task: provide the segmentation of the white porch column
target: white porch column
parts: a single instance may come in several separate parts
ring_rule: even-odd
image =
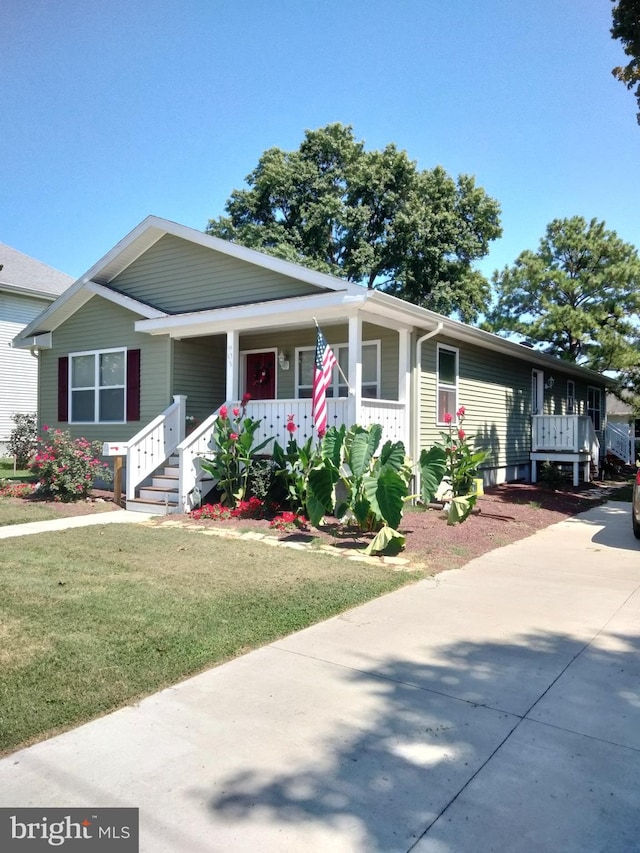
[[[360,418],[362,394],[362,362],[361,358],[362,342],[362,322],[360,314],[349,317],[348,335],[349,333],[348,349],[349,373],[348,378],[350,389],[350,403],[348,416],[351,424],[356,424]]]
[[[239,332],[236,330],[227,331],[227,350],[226,373],[226,394],[225,399],[230,402],[239,398]]]
[[[398,362],[399,366],[398,383],[398,401],[403,404],[404,408],[402,416],[403,420],[402,439],[409,454],[410,450],[411,398],[410,346],[411,342],[410,330],[402,329],[398,332],[399,338],[399,357]]]

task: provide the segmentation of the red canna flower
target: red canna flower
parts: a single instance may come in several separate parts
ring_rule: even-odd
[[[226,420],[228,417],[228,408],[224,405],[222,406],[221,406],[219,411],[219,415],[221,419]]]
[[[458,432],[458,437],[461,442],[465,439],[465,431],[461,429],[459,429]]]
[[[453,416],[449,413],[448,412],[444,414],[444,422],[447,424],[451,424],[453,419]]]

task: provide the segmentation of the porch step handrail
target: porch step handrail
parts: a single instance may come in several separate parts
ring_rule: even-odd
[[[634,441],[632,437],[630,428],[621,424],[612,423],[608,422],[606,426],[605,431],[605,448],[607,452],[611,452],[623,461],[627,465],[633,464],[634,460]]]
[[[194,508],[197,502],[194,498],[194,493],[197,486],[204,473],[200,465],[200,458],[211,453],[213,449],[211,444],[214,425],[219,415],[220,407],[212,413],[186,437],[182,440],[176,449],[179,457],[179,480],[178,503],[181,512],[187,512]],[[232,403],[226,403],[228,409]]]
[[[186,395],[174,395],[172,404],[143,428],[128,442],[126,472],[126,500],[134,500],[136,488],[162,464],[175,450],[184,437],[186,404]]]

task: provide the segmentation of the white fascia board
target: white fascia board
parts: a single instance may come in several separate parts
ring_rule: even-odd
[[[81,278],[84,282],[92,279],[104,282],[111,281],[163,236],[168,234],[239,260],[330,291],[340,291],[347,290],[355,292],[362,289],[360,285],[260,252],[154,215],[149,215],[128,234]]]
[[[113,290],[105,286],[92,281],[87,283],[85,286],[88,291],[142,316],[149,319],[156,319],[168,316],[165,312],[142,303],[118,291]]]
[[[390,314],[400,313],[412,321],[415,326],[429,330],[435,328],[440,321],[443,325],[441,336],[446,336],[520,360],[544,368],[550,373],[555,370],[592,382],[597,381],[601,384],[615,384],[608,377],[576,364],[571,363],[503,338],[493,333],[485,331],[389,295],[378,291],[368,291],[369,310],[377,310],[384,315],[387,310]]]
[[[41,300],[46,303],[52,303],[57,297],[53,294],[21,287],[13,284],[0,282],[0,292],[5,292],[29,297],[36,300]]]
[[[366,290],[356,295],[348,293],[325,293],[312,296],[266,302],[169,316],[159,319],[140,320],[133,325],[136,331],[154,335],[165,334],[178,338],[218,334],[232,330],[242,331],[273,328],[298,327],[305,324],[313,325],[314,320],[336,323],[360,309],[365,302]]]
[[[36,336],[32,336],[28,338],[23,338],[22,335],[16,336],[10,343],[10,347],[17,349],[52,349],[52,333],[47,332]]]

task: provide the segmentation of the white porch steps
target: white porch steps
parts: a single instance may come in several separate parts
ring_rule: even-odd
[[[126,506],[128,510],[153,513],[164,515],[179,511],[178,503],[179,499],[179,460],[177,456],[173,456],[166,460],[167,464],[163,466],[156,472],[152,476],[150,485],[141,485],[136,491],[137,496],[132,499],[127,499]]]

